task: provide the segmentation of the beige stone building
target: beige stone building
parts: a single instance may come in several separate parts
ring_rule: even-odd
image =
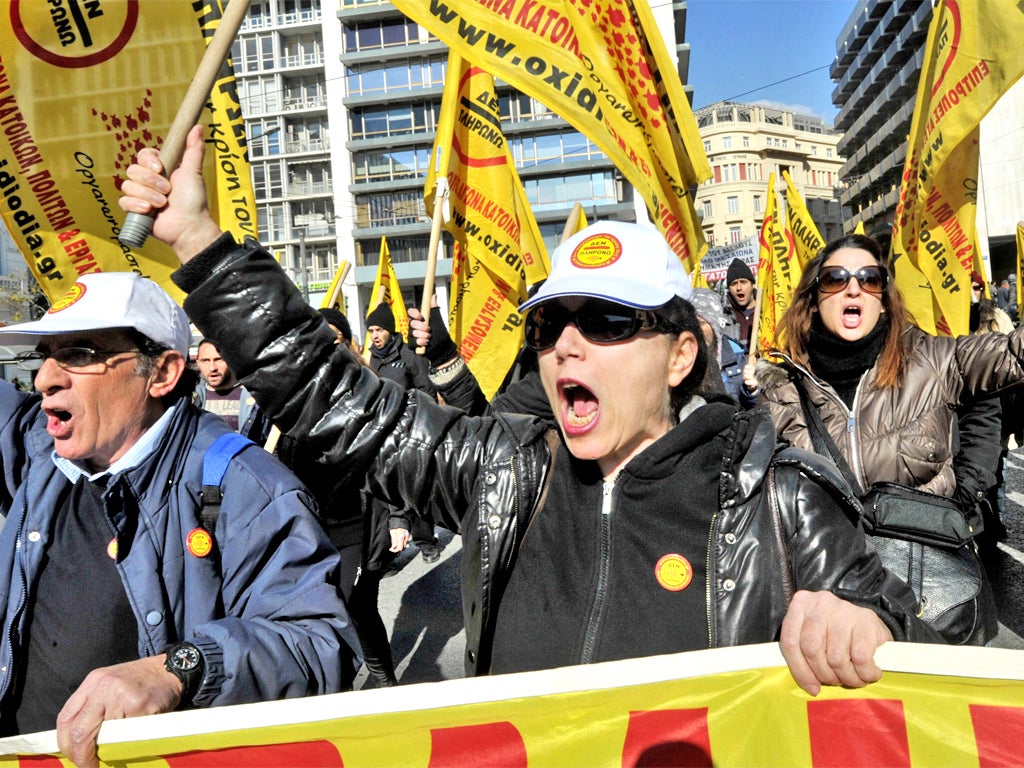
[[[774,106],[720,102],[694,111],[714,177],[697,189],[696,204],[709,246],[729,246],[758,234],[767,202],[767,184],[771,173],[776,174],[776,189],[780,206],[785,206],[785,185],[781,171],[787,171],[803,197],[821,234],[828,242],[843,231],[844,215],[836,195],[843,161],[836,148],[841,136],[819,117],[794,113]]]

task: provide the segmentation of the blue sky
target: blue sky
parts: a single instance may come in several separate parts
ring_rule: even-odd
[[[694,89],[694,107],[698,108],[725,99],[751,103],[765,101],[782,105],[799,112],[817,115],[832,123],[837,111],[831,103],[832,82],[828,70],[835,56],[837,38],[850,15],[861,4],[856,0],[687,0],[686,42],[691,46],[689,80]],[[651,0],[655,6],[665,0]],[[799,77],[794,77],[810,70],[817,70]]]

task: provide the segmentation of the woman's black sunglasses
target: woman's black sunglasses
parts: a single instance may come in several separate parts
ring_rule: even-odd
[[[829,294],[839,292],[845,289],[852,277],[857,279],[860,288],[867,292],[878,295],[884,292],[888,283],[888,272],[880,266],[867,266],[851,272],[842,266],[822,267],[816,280],[819,291]]]
[[[679,329],[658,316],[653,310],[637,309],[602,300],[589,300],[574,311],[552,301],[536,307],[528,312],[525,323],[525,344],[534,351],[542,351],[555,345],[568,323],[574,324],[582,336],[593,342],[602,344],[618,342],[631,338],[642,330],[669,333],[678,333]]]

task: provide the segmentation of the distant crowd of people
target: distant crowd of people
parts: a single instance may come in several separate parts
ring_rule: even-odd
[[[377,601],[381,579],[392,558],[414,539],[428,563],[439,559],[435,523],[462,535],[462,601],[467,675],[500,674],[723,646],[778,641],[797,685],[815,696],[823,685],[865,686],[881,677],[874,651],[886,641],[955,642],[924,619],[912,588],[885,567],[859,526],[862,490],[883,480],[949,497],[990,533],[998,520],[998,454],[983,450],[992,428],[1006,432],[999,415],[973,413],[1024,380],[1024,330],[1003,327],[979,304],[977,333],[959,339],[930,337],[911,326],[880,246],[871,238],[852,234],[829,244],[802,274],[770,363],[751,353],[756,294],[752,270],[738,259],[729,266],[725,295],[694,288],[675,254],[654,227],[599,221],[558,245],[549,278],[520,307],[526,328],[524,353],[499,395],[487,402],[439,316],[410,310],[410,339],[403,338],[386,303],[365,317],[371,346],[365,363],[341,312],[310,309],[267,249],[222,232],[207,209],[201,129],[190,132],[181,166],[166,178],[156,150],[143,149],[122,187],[122,209],[154,216],[153,235],[171,247],[182,265],[172,277],[187,296],[183,310],[155,283],[133,274],[85,274],[40,320],[0,329],[0,345],[21,349],[19,365],[34,372],[34,394],[0,384],[0,504],[6,520],[0,533],[0,727],[5,735],[55,728],[61,749],[77,765],[97,765],[96,736],[104,719],[349,690],[362,663],[373,687],[398,683]],[[811,423],[818,418],[852,470],[852,480],[815,445]],[[189,319],[203,334],[191,369]],[[276,458],[260,446],[277,430]],[[991,642],[990,626],[965,641]]]

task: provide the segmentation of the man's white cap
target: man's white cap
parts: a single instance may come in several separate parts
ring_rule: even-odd
[[[130,272],[106,272],[85,274],[63,295],[54,301],[43,317],[35,321],[0,328],[0,345],[36,348],[41,336],[120,328],[132,328],[158,343],[174,349],[187,356],[191,338],[187,316],[166,291],[153,281]]]
[[[691,282],[678,257],[669,246],[662,234],[653,228],[626,222],[606,221],[596,223],[577,233],[557,247],[553,253],[551,273],[535,295],[519,307],[521,313],[552,298],[578,296],[598,298],[640,309],[653,309],[663,305],[676,295],[688,300],[692,293]]]

